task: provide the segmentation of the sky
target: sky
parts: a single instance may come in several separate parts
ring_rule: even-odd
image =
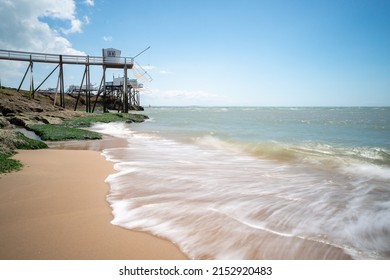
[[[65,54],[100,56],[103,48],[115,48],[122,51],[122,56],[133,57],[149,46],[148,50],[135,59],[143,67],[153,79],[150,83],[143,80],[145,88],[141,93],[141,105],[164,106],[390,106],[390,0],[188,0],[0,0],[0,49]],[[0,61],[0,78],[3,86],[18,87],[28,64],[23,62]],[[80,84],[84,70],[82,66],[64,66],[65,86]],[[34,63],[34,82],[38,85],[56,65]],[[91,71],[91,82],[98,86],[100,82],[102,69],[96,66]],[[108,69],[106,77],[123,76],[123,70]],[[41,88],[56,87],[56,78],[54,74]],[[29,89],[29,84],[25,81],[23,88]]]

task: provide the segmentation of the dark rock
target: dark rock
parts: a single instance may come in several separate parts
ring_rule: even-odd
[[[8,119],[10,123],[16,125],[16,126],[20,126],[25,127],[28,123],[28,119],[27,119],[22,116],[15,116]]]
[[[9,126],[10,124],[9,122],[5,117],[1,116],[0,117],[0,128],[4,128]]]

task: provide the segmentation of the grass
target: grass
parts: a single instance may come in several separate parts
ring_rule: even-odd
[[[59,125],[46,124],[42,124],[31,125],[26,128],[36,133],[44,141],[80,140],[98,139],[102,138],[101,134],[83,129],[77,128],[78,127],[88,127],[95,123],[100,122],[105,123],[121,121],[132,123],[133,122],[142,122],[149,117],[139,114],[127,114],[105,113],[103,114],[97,114],[69,119],[65,120],[63,124]],[[20,132],[12,130],[8,130],[0,129],[0,173],[5,173],[20,170],[23,165],[20,161],[11,158],[15,153],[15,149],[37,149],[48,148],[47,144],[41,141],[28,138]]]
[[[96,114],[88,116],[79,117],[65,120],[64,123],[65,126],[74,127],[88,127],[92,125],[94,123],[99,123],[97,122],[105,123],[122,121],[130,123],[135,122],[143,122],[146,118],[147,120],[147,116],[139,114],[109,113],[103,113],[101,114]]]
[[[20,161],[13,159],[9,158],[14,154],[10,154],[0,153],[0,174],[2,173],[6,173],[19,170],[23,167],[23,165]]]
[[[103,114],[93,114],[86,116],[67,119],[62,124],[58,125],[32,125],[28,126],[28,129],[36,133],[42,140],[47,141],[79,140],[94,139],[102,139],[101,134],[83,129],[78,128],[81,127],[88,127],[95,123],[105,123],[121,121],[128,122],[142,122],[148,117],[140,114],[127,114],[105,113]]]
[[[23,165],[20,161],[11,158],[15,153],[14,149],[39,149],[48,148],[47,144],[41,141],[28,138],[20,132],[15,131],[11,130],[0,130],[0,138],[1,142],[0,149],[0,173],[7,173],[12,171],[16,171],[21,169]]]
[[[43,149],[48,148],[48,145],[45,143],[41,141],[29,138],[20,132],[16,132],[17,141],[16,146],[17,149],[23,149],[27,150],[36,149]]]
[[[106,113],[102,114],[92,114],[87,116],[77,117],[69,119],[64,120],[63,124],[57,125],[46,124],[42,125],[31,125],[26,128],[36,133],[42,140],[47,141],[79,140],[94,139],[100,139],[102,138],[101,134],[83,129],[78,128],[81,127],[88,127],[95,123],[102,122],[100,123],[105,123],[121,121],[128,122],[142,122],[148,117],[140,114],[125,114]]]
[[[101,114],[91,114],[87,116],[73,118],[65,120],[61,125],[42,124],[31,125],[26,128],[36,133],[44,141],[80,140],[93,139],[102,139],[101,134],[78,128],[81,127],[88,127],[95,123],[99,122],[104,123],[121,121],[130,123],[135,122],[142,122],[149,117],[139,114],[115,113],[105,113]],[[14,130],[8,129],[0,129],[0,173],[3,173],[21,169],[23,165],[18,161],[11,158],[15,153],[15,149],[39,149],[48,147],[44,142],[28,138],[23,134]],[[19,94],[31,100],[30,91],[22,91],[18,94],[15,89],[0,87],[0,93],[5,96],[10,95]],[[52,98],[37,94],[36,98],[39,102],[52,103]],[[71,96],[68,100],[72,101]]]
[[[102,138],[101,134],[94,132],[76,128],[63,126],[64,125],[54,125],[47,124],[43,125],[32,125],[28,126],[28,129],[34,132],[39,136],[40,136],[42,140],[47,141],[52,141],[73,140],[81,140],[98,139]]]

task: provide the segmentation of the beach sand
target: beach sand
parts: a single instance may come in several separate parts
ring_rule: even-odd
[[[128,230],[111,224],[112,217],[111,208],[105,199],[110,187],[104,181],[109,174],[115,173],[112,162],[106,161],[101,154],[102,149],[119,147],[127,145],[126,139],[105,136],[103,140],[53,142],[48,144],[52,149],[42,150],[21,150],[13,157],[25,164],[21,171],[0,175],[0,259],[19,260],[36,260],[40,259],[57,260],[80,260],[89,259],[112,260],[119,259],[138,260],[189,259],[171,242],[146,233]],[[301,259],[351,259],[341,249],[315,242],[278,236],[264,232],[258,232],[263,236],[262,258],[270,259]],[[293,255],[295,246],[301,252],[301,256]],[[258,255],[250,258],[257,259]]]
[[[112,216],[110,207],[106,200],[109,187],[104,181],[109,174],[114,173],[113,164],[105,160],[100,152],[91,150],[61,150],[50,149],[19,151],[15,158],[21,161],[24,165],[23,170],[6,174],[0,174],[0,259],[20,260],[25,259],[29,260],[38,259],[60,260],[73,259],[77,260],[90,259],[136,259],[140,260],[151,259],[184,259],[188,258],[174,245],[170,242],[146,233],[127,230],[111,224]],[[94,142],[92,149],[100,150],[100,142]]]

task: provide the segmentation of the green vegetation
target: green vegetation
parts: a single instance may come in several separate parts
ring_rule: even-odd
[[[8,155],[13,155],[15,149],[39,149],[48,148],[47,144],[41,141],[33,139],[28,138],[22,133],[18,131],[7,129],[0,129],[0,153]]]
[[[42,140],[47,141],[76,140],[99,139],[101,139],[101,135],[98,133],[81,129],[71,127],[67,127],[62,125],[53,125],[47,124],[45,125],[32,125],[28,126],[28,129],[34,132],[39,136],[40,136]]]
[[[78,128],[79,127],[88,127],[95,123],[102,122],[104,123],[120,121],[131,122],[142,122],[148,117],[140,114],[120,114],[106,113],[104,114],[93,114],[86,116],[72,118],[64,120],[63,124],[57,125],[50,124],[38,125],[30,125],[26,128],[36,133],[42,140],[47,141],[77,140],[96,139],[101,139],[101,135],[98,133]]]
[[[21,162],[17,160],[9,158],[15,154],[14,149],[40,149],[49,147],[44,142],[37,140],[31,139],[27,137],[20,132],[12,130],[0,130],[0,173],[5,173],[20,170],[23,166]]]
[[[48,145],[45,143],[41,141],[29,138],[20,132],[16,132],[17,139],[16,146],[17,149],[31,150],[34,149],[43,149],[48,148]]]
[[[13,170],[17,170],[22,167],[22,163],[11,158],[15,154],[17,149],[39,149],[48,147],[46,143],[26,137],[24,134],[13,129],[11,124],[21,126],[34,132],[44,141],[78,140],[93,139],[102,139],[101,134],[79,128],[91,126],[93,123],[124,122],[142,122],[148,117],[140,114],[114,113],[84,114],[66,110],[53,106],[54,95],[45,93],[38,93],[32,98],[30,91],[22,91],[18,92],[14,89],[0,86],[0,173],[9,172]],[[76,97],[70,95],[65,97],[66,108],[74,108]],[[80,103],[85,104],[85,103],[81,97]],[[81,117],[74,117],[77,116],[84,115]]]
[[[104,123],[122,121],[131,123],[134,122],[142,122],[149,117],[139,114],[127,114],[105,113],[103,114],[93,114],[86,116],[67,119],[61,124],[57,125],[51,124],[37,124],[26,126],[27,129],[33,131],[44,141],[80,140],[95,139],[100,139],[102,138],[101,134],[87,130],[78,128],[76,127],[88,127],[95,123],[102,122]],[[41,141],[28,138],[20,132],[9,129],[0,129],[0,173],[4,173],[19,170],[23,167],[22,163],[16,160],[9,158],[14,155],[16,149],[37,149],[48,148],[47,144]]]
[[[93,114],[86,116],[78,117],[67,119],[62,124],[58,125],[44,124],[46,125],[31,125],[26,128],[36,133],[42,140],[47,141],[77,140],[96,139],[101,139],[101,135],[98,133],[78,128],[79,127],[88,127],[95,123],[101,122],[105,123],[121,121],[130,122],[143,122],[147,117],[143,115],[137,114],[123,114],[106,113],[102,114]]]
[[[146,118],[147,120],[147,116],[139,114],[111,113],[105,113],[101,114],[95,114],[87,116],[79,117],[74,118],[65,120],[64,123],[65,126],[74,127],[88,127],[92,125],[94,123],[99,123],[97,122],[105,123],[122,121],[130,123],[135,122],[143,122]]]
[[[0,173],[5,173],[13,171],[16,171],[21,169],[23,165],[22,164],[20,161],[14,159],[10,159],[10,157],[14,154],[5,154],[0,152]]]

